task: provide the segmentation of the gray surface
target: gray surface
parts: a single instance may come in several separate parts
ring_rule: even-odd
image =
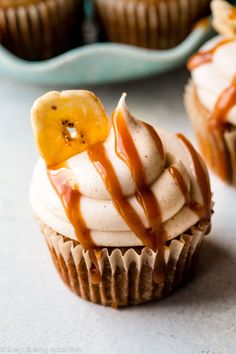
[[[207,239],[199,262],[197,276],[186,286],[164,301],[118,311],[85,302],[69,292],[59,279],[52,265],[46,246],[32,217],[28,199],[28,189],[32,171],[37,155],[34,145],[29,118],[29,111],[34,99],[49,89],[36,87],[0,80],[0,160],[1,164],[0,177],[0,212],[1,234],[0,261],[0,352],[43,353],[59,352],[66,353],[174,353],[236,353],[236,234],[236,210],[235,203],[236,191],[224,185],[217,179],[212,176],[212,187],[216,204],[213,222],[213,232]],[[130,109],[138,117],[148,120],[172,131],[181,131],[192,137],[191,128],[186,118],[182,104],[182,95],[187,76],[185,72],[176,72],[171,74],[142,81],[106,87],[92,88],[103,100],[109,112],[114,108],[123,90],[127,90]]]

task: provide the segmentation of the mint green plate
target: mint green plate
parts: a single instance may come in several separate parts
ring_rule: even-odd
[[[184,64],[189,56],[193,52],[210,36],[211,30],[210,24],[208,27],[199,25],[190,34],[182,43],[173,49],[165,50],[149,50],[132,46],[113,43],[97,43],[83,46],[72,50],[48,60],[39,62],[31,62],[20,59],[10,53],[4,48],[0,46],[0,75],[11,77],[38,84],[55,85],[78,85],[106,83],[111,82],[138,78],[157,73],[161,73],[180,66]]]

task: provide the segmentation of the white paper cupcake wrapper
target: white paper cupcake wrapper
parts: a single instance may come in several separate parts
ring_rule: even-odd
[[[40,221],[40,226],[45,238],[55,265],[64,282],[71,290],[82,298],[96,303],[117,308],[117,307],[143,303],[149,301],[162,298],[166,296],[174,290],[184,281],[189,277],[203,238],[209,225],[200,228],[196,227],[192,227],[190,232],[182,235],[177,239],[171,240],[165,250],[165,279],[161,284],[157,284],[154,279],[154,275],[160,268],[158,253],[146,248],[113,249],[103,248],[97,258],[99,269],[101,273],[101,280],[98,284],[94,284],[92,280],[91,269],[92,264],[89,253],[84,251],[81,245],[77,242],[60,235]]]

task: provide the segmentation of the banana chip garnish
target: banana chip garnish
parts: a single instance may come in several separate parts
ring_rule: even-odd
[[[211,8],[213,16],[213,20],[212,22],[213,26],[218,33],[224,36],[231,38],[236,38],[236,8],[226,1],[224,0],[213,0],[211,3]]]
[[[100,100],[91,92],[83,90],[71,90],[69,91],[55,92],[57,91],[50,92],[37,99],[32,108],[31,115],[32,125],[37,146],[40,154],[46,162],[47,166],[52,168],[57,165],[65,161],[69,158],[79,153],[84,151],[90,146],[99,142],[105,141],[109,131],[110,125],[110,121]]]

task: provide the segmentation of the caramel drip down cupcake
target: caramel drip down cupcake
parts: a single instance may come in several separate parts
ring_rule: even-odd
[[[213,23],[217,29],[222,30],[223,37],[217,37],[209,42],[196,54],[189,60],[188,67],[191,72],[192,79],[186,88],[185,99],[185,103],[188,114],[191,120],[203,154],[212,170],[223,180],[229,184],[236,185],[236,16],[234,21],[232,15],[236,9],[222,0],[217,0],[212,3],[214,19]],[[227,32],[227,36],[223,34]]]
[[[204,236],[208,233],[211,221],[211,195],[209,177],[204,163],[189,141],[181,134],[173,135],[134,118],[129,112],[125,102],[125,93],[121,98],[111,121],[107,116],[101,103],[90,91],[77,91],[51,92],[38,99],[32,108],[32,123],[38,149],[42,157],[35,166],[30,193],[31,204],[44,235],[54,262],[63,280],[71,290],[83,298],[97,303],[115,307],[141,303],[166,296],[187,279],[190,274]]]
[[[104,38],[113,42],[124,43],[152,49],[163,49],[170,48],[175,46],[185,39],[192,29],[193,25],[200,19],[209,13],[209,8],[210,0],[185,0],[187,1],[177,0],[174,1],[166,0],[95,0],[95,6],[97,15],[102,31]]]
[[[2,0],[0,3],[0,41],[3,46],[16,55],[27,60],[41,60],[50,58],[81,44],[81,33],[82,5],[81,0],[18,0],[12,1]]]

